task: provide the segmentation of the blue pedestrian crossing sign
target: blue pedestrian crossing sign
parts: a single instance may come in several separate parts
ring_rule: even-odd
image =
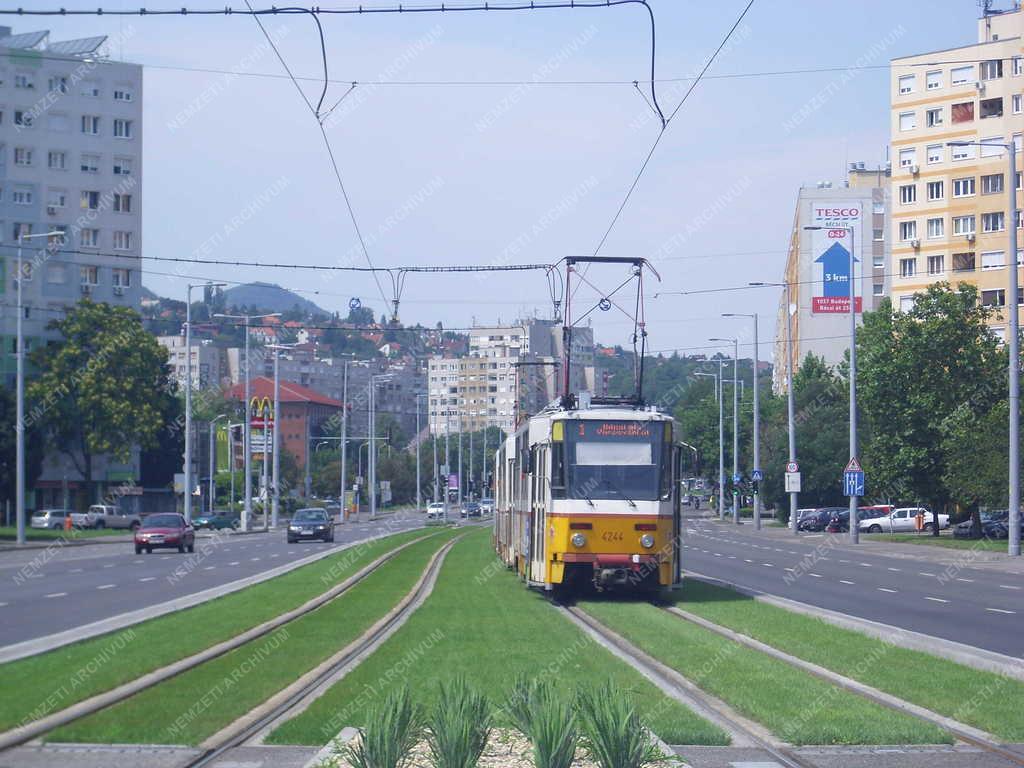
[[[850,460],[844,471],[843,477],[844,491],[844,495],[850,497],[860,497],[864,496],[865,490],[865,473],[855,456]]]
[[[754,469],[751,474],[752,481],[759,482],[763,481],[763,472],[759,469]]]
[[[732,479],[733,483],[737,483],[741,482],[741,476],[739,473],[735,473],[732,477]]]

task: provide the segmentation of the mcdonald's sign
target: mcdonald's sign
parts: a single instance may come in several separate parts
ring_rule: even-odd
[[[272,428],[274,425],[274,418],[272,402],[270,398],[266,397],[261,398],[257,397],[252,397],[249,404],[250,427],[253,428],[263,429],[268,426]]]

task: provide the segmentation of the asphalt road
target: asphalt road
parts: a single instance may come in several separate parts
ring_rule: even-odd
[[[971,566],[971,551],[940,550],[934,553],[935,561],[882,554],[847,544],[844,536],[802,534],[797,539],[780,530],[756,532],[750,524],[739,527],[688,518],[684,528],[683,569],[797,601],[1019,658],[1024,654],[1024,578],[1017,573]]]
[[[247,535],[219,534],[213,538],[198,538],[195,554],[180,554],[175,550],[156,550],[151,554],[135,555],[132,543],[63,547],[58,544],[46,549],[0,552],[0,647],[44,636],[187,595],[268,571],[312,554],[382,534],[399,532],[422,525],[425,516],[411,512],[393,514],[371,523],[350,523],[336,527],[336,541],[332,546],[319,542],[286,543],[284,531]]]

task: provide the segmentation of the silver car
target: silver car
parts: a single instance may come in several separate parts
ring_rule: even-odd
[[[70,510],[58,509],[42,509],[34,513],[31,518],[30,527],[38,529],[64,529],[66,516],[70,514]]]

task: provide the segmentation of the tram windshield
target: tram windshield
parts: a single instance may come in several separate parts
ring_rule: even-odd
[[[565,423],[565,468],[567,497],[577,499],[612,499],[629,501],[658,500],[668,487],[663,470],[670,460],[671,455],[665,436],[666,422],[617,420],[613,421],[581,420]]]

